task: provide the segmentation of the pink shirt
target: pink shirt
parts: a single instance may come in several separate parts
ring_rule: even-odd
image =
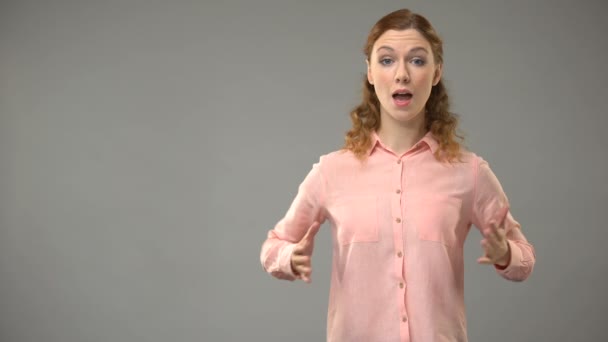
[[[302,238],[314,220],[330,222],[333,245],[333,256],[327,322],[327,341],[344,342],[440,342],[467,341],[464,299],[464,274],[463,245],[472,224],[483,229],[496,220],[501,208],[510,205],[502,187],[485,160],[471,152],[464,151],[464,163],[442,164],[432,154],[439,146],[430,132],[402,156],[397,156],[381,143],[375,133],[367,162],[362,165],[350,151],[338,151],[322,156],[303,181],[294,200],[286,214],[268,234],[261,250],[261,261],[265,270],[279,279],[294,280],[290,259],[295,244]],[[494,268],[499,275],[511,281],[523,281],[531,274],[535,261],[534,249],[522,233],[519,224],[508,211],[504,223],[511,250],[511,261],[505,269]]]

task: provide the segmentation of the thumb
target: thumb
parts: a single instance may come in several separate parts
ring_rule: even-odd
[[[313,240],[315,236],[318,232],[320,228],[320,224],[318,221],[314,221],[303,238],[302,237],[302,241],[309,241]]]

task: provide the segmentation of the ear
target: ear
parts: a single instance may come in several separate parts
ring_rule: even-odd
[[[373,85],[373,79],[371,75],[371,69],[370,65],[369,60],[366,59],[367,71],[367,78],[369,83]]]
[[[439,82],[441,80],[442,74],[442,64],[438,64],[433,78],[433,86],[436,86]]]

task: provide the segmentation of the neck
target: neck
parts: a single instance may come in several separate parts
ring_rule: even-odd
[[[413,120],[406,122],[399,122],[394,120],[388,115],[382,115],[381,119],[381,123],[377,133],[382,142],[396,154],[400,155],[406,152],[415,144],[422,139],[427,132],[424,126],[424,115],[420,115]]]

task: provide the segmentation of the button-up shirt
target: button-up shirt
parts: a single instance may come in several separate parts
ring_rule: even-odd
[[[505,230],[512,258],[506,268],[493,266],[497,274],[510,281],[523,281],[531,274],[535,261],[534,249],[522,233],[520,225],[508,210],[509,202],[498,180],[484,159],[464,149],[462,161],[450,164],[438,161],[433,154],[438,148],[438,143],[430,131],[403,155],[397,155],[384,145],[374,131],[366,160],[362,162],[350,151],[340,150],[321,156],[300,185],[296,196],[286,214],[268,233],[261,250],[261,261],[265,270],[279,279],[296,280],[291,265],[291,253],[314,221],[331,223],[333,254],[327,322],[327,341],[338,342],[457,342],[467,341],[464,299],[464,271],[463,246],[471,225],[484,230],[497,222]]]

